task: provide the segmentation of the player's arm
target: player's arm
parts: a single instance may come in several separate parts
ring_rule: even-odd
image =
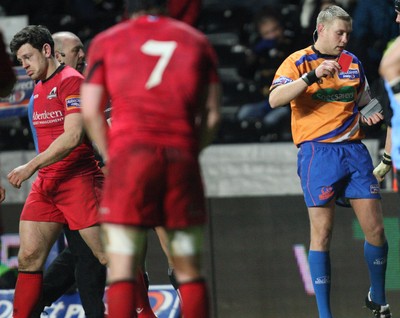
[[[389,48],[382,58],[379,69],[380,75],[388,82],[394,84],[400,82],[400,53],[399,55],[400,47],[400,35],[395,41]]]
[[[390,171],[392,167],[391,152],[391,127],[389,126],[388,125],[386,133],[386,137],[384,151],[382,158],[380,162],[375,168],[373,171],[373,173],[379,182],[383,181],[386,174]]]
[[[305,91],[307,87],[312,85],[318,81],[324,76],[329,81],[329,77],[333,77],[335,73],[340,71],[340,66],[337,61],[331,60],[325,60],[315,69],[307,73],[302,74],[300,78],[282,85],[277,86],[273,88],[269,95],[269,101],[271,108],[285,106]]]
[[[5,188],[0,185],[0,203],[4,201],[6,196],[6,193]]]
[[[205,103],[202,125],[200,141],[200,150],[201,150],[211,144],[215,137],[218,130],[220,119],[221,90],[221,84],[216,82],[217,83],[211,83],[208,87],[208,95]]]
[[[19,188],[24,181],[28,179],[39,169],[48,166],[61,160],[68,156],[75,148],[81,144],[84,135],[82,114],[78,113],[73,113],[66,116],[64,120],[64,132],[52,142],[47,149],[39,154],[27,163],[16,168],[8,174],[8,180],[14,187]]]
[[[108,125],[104,113],[105,106],[107,105],[107,95],[103,86],[98,84],[84,83],[81,87],[81,95],[82,111],[85,127],[88,135],[94,143],[99,153],[102,157],[105,163],[107,160],[107,151],[108,147],[107,142],[107,135]]]
[[[397,107],[396,102],[400,104],[400,54],[398,53],[400,50],[400,37],[398,37],[383,57],[379,69],[380,75],[386,80],[385,86],[388,91],[390,97],[393,92],[394,101],[391,97],[391,107]],[[386,174],[390,171],[392,166],[391,155],[391,128],[392,127],[388,126],[386,134],[384,153],[380,163],[378,165],[373,172],[379,182],[383,181]]]
[[[305,81],[300,78],[296,80],[286,84],[280,85],[276,87],[270,92],[269,97],[269,101],[271,108],[275,108],[288,105],[291,101],[297,97],[306,90],[308,86]]]

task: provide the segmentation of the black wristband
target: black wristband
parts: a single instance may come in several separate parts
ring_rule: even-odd
[[[308,86],[309,86],[317,82],[319,79],[316,75],[315,70],[313,70],[309,72],[302,75],[301,77]]]
[[[391,156],[385,152],[383,153],[382,162],[387,165],[391,165],[392,163]]]

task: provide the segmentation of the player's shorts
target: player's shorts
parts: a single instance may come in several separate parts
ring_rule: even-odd
[[[71,230],[80,230],[94,225],[99,223],[98,210],[100,205],[102,188],[104,179],[103,173],[98,174],[59,179],[55,178],[45,178],[38,176],[34,183],[25,203],[20,219],[32,221],[64,223],[68,225]]]
[[[102,222],[130,225],[144,227],[153,227],[162,225],[168,228],[177,229],[206,223],[206,212],[203,185],[197,156],[186,150],[153,146],[139,146],[125,148],[114,156],[110,157],[107,163],[108,175],[105,182],[103,199],[100,212]]]
[[[371,158],[367,149],[363,143],[359,142],[329,143],[307,142],[300,146],[298,154],[298,174],[301,180],[301,184],[306,204],[309,207],[324,206],[333,199],[346,198],[350,199],[355,198],[359,198],[380,199],[380,188],[377,180],[373,174],[373,166]]]

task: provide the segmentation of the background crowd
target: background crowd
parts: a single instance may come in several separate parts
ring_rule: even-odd
[[[399,28],[395,21],[395,14],[392,0],[375,1],[371,0],[304,0],[300,1],[282,0],[245,1],[229,0],[203,0],[192,15],[198,28],[208,36],[219,57],[219,70],[223,88],[222,119],[218,135],[214,143],[232,143],[282,141],[291,141],[290,124],[290,111],[289,107],[272,110],[268,103],[269,86],[278,65],[294,50],[313,43],[313,35],[315,28],[315,17],[321,9],[330,4],[338,4],[351,14],[353,21],[353,32],[348,50],[356,54],[362,61],[373,93],[385,104],[386,96],[378,71],[379,63],[387,46],[399,33]],[[40,1],[4,0],[0,6],[0,15],[6,16],[25,15],[29,16],[29,24],[44,24],[53,32],[68,30],[78,35],[86,48],[95,34],[125,18],[122,0],[86,0]],[[26,117],[0,118],[0,150],[27,149],[34,149],[28,121]],[[368,129],[367,138],[379,138],[384,143],[386,125],[382,124]]]

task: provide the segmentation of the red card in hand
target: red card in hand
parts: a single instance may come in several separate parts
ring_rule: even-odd
[[[342,53],[339,58],[338,61],[338,62],[341,67],[341,71],[345,73],[347,73],[352,62],[352,56],[346,53]]]

